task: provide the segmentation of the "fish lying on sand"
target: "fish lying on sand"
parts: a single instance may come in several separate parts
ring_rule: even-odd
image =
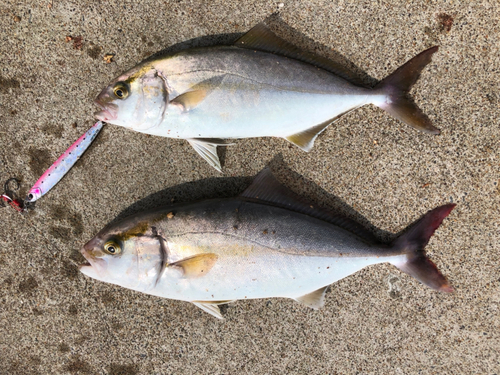
[[[447,204],[428,212],[408,230],[390,244],[382,244],[369,232],[351,220],[319,208],[290,191],[278,182],[268,169],[264,169],[245,192],[236,198],[208,200],[189,204],[180,204],[135,215],[106,227],[83,247],[82,253],[89,263],[79,268],[84,274],[95,279],[152,295],[190,302],[218,318],[222,318],[218,305],[241,299],[281,297],[291,298],[315,309],[323,306],[327,286],[372,264],[388,262],[435,290],[451,293],[453,289],[431,260],[426,255],[424,249],[432,235],[455,205]]]
[[[372,88],[357,86],[350,82],[354,76],[336,63],[303,51],[275,35],[263,24],[259,24],[235,42],[234,46],[222,46],[189,49],[158,58],[147,60],[116,78],[98,96],[94,103],[102,109],[95,114],[99,120],[149,134],[187,140],[201,156],[220,172],[221,167],[216,148],[221,145],[227,145],[223,139],[236,139],[258,137],[282,137],[306,151],[311,149],[317,136],[343,114],[366,104],[375,104],[395,117],[419,130],[433,134],[440,134],[429,119],[406,95],[439,47],[433,47],[419,54]]]

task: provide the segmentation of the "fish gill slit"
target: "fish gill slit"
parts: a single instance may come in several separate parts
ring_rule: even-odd
[[[161,114],[161,119],[160,124],[163,123],[167,109],[168,105],[169,98],[172,91],[172,89],[169,84],[167,79],[166,78],[162,73],[155,69],[156,75],[161,78],[164,84],[166,92],[163,92],[163,101],[165,105],[163,106],[163,110]]]
[[[152,232],[154,236],[158,239],[160,247],[160,254],[161,258],[159,266],[158,273],[154,286],[156,287],[160,280],[168,264],[168,249],[167,242],[164,237],[159,234],[156,228],[157,227],[152,227]]]

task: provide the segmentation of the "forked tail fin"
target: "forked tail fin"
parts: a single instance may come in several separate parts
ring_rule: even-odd
[[[430,120],[416,105],[406,94],[418,79],[422,70],[431,60],[432,55],[439,49],[437,45],[422,52],[407,62],[390,75],[384,79],[373,88],[379,90],[387,96],[386,100],[382,102],[376,102],[375,104],[389,113],[394,117],[411,126],[418,130],[433,134],[440,134],[440,130],[433,126]]]
[[[437,268],[435,264],[426,256],[424,248],[428,243],[430,238],[443,221],[454,208],[456,204],[447,204],[431,210],[410,227],[408,231],[394,241],[393,248],[407,254],[407,260],[403,263],[395,263],[394,265],[404,272],[408,274],[433,289],[444,292],[452,292],[453,289],[446,279]]]

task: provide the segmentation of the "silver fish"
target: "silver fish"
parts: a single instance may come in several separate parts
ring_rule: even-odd
[[[251,186],[237,198],[209,200],[190,204],[181,204],[135,215],[115,224],[108,225],[83,247],[82,253],[89,263],[79,268],[84,274],[95,279],[152,295],[190,302],[218,318],[222,318],[217,305],[243,299],[282,297],[292,298],[314,309],[323,306],[325,292],[328,285],[373,264],[388,262],[435,290],[449,292],[454,290],[425,253],[424,249],[432,235],[455,205],[447,204],[428,212],[405,233],[390,244],[382,244],[369,232],[353,221],[319,208],[296,195],[278,182],[266,168],[256,178]]]
[[[233,139],[257,137],[282,137],[306,151],[310,151],[317,136],[338,118],[354,109],[367,104],[374,104],[400,120],[424,132],[440,134],[429,119],[406,95],[439,47],[433,47],[419,54],[372,88],[357,86],[348,81],[353,76],[343,67],[331,61],[303,51],[273,34],[264,24],[259,24],[235,42],[234,46],[221,46],[186,50],[155,59],[147,60],[113,80],[98,96],[94,103],[102,109],[94,115],[100,120],[148,134],[187,140],[200,155],[220,172],[221,168],[216,149],[220,145],[227,145],[223,139]]]

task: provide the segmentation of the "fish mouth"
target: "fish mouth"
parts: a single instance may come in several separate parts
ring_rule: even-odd
[[[86,261],[86,262],[79,265],[78,267],[81,271],[81,269],[87,267],[91,267],[93,266],[89,263],[91,262]]]
[[[117,116],[117,111],[118,109],[116,105],[109,103],[106,105],[99,100],[100,99],[95,99],[93,103],[101,109],[101,110],[94,113],[95,118],[96,118],[101,121],[108,122],[115,120],[116,120]]]
[[[83,263],[79,266],[79,270],[84,274],[95,279],[102,280],[107,268],[107,264],[104,260],[94,256],[92,253],[94,249],[87,246],[93,241],[91,240],[81,249],[81,253],[85,258],[87,262]]]

